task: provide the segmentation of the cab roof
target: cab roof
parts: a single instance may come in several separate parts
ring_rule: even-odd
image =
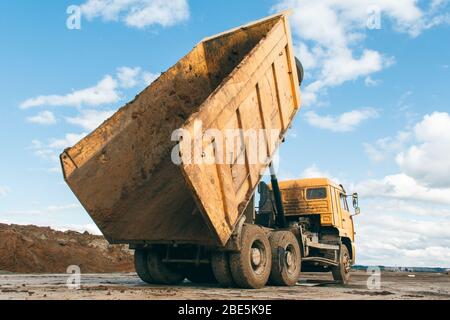
[[[279,182],[280,189],[297,188],[304,188],[317,187],[332,186],[336,188],[341,190],[343,188],[329,179],[327,178],[307,178],[309,179],[290,180]]]

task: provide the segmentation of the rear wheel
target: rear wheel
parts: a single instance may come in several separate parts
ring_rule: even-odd
[[[348,249],[345,245],[342,244],[340,248],[340,261],[338,266],[332,268],[333,279],[346,286],[349,282],[350,278],[351,262],[351,258]]]
[[[161,251],[156,250],[152,250],[148,252],[148,257],[149,271],[152,279],[155,284],[172,285],[176,285],[181,283],[186,278],[182,271],[173,265],[167,264],[163,262],[163,255]]]
[[[267,283],[270,273],[272,262],[272,257],[269,240],[262,228],[254,225],[244,225],[242,232],[242,246],[240,252],[230,254],[230,262],[231,272],[234,280],[237,285],[242,288],[257,289],[264,287]]]
[[[188,268],[186,275],[187,279],[191,282],[197,284],[210,284],[217,283],[217,281],[213,273],[213,272],[212,268],[210,264],[206,265],[194,266]]]
[[[217,281],[221,286],[226,288],[235,286],[230,267],[229,258],[229,254],[226,252],[214,252],[212,255],[212,269],[215,277]]]
[[[272,251],[272,268],[270,276],[270,283],[275,285],[284,286],[292,286],[296,284],[300,278],[301,266],[301,254],[299,245],[297,240],[293,233],[288,231],[280,231],[278,232],[274,232],[270,238],[270,242]]]
[[[144,249],[136,249],[134,255],[134,260],[135,268],[136,272],[141,280],[151,285],[154,281],[150,273],[148,261],[148,250]]]

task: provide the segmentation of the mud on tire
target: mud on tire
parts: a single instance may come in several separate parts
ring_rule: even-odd
[[[232,276],[229,260],[229,254],[226,252],[219,252],[221,251],[212,253],[212,258],[211,263],[213,272],[216,279],[220,286],[227,288],[235,286],[235,283]]]
[[[163,254],[158,250],[149,250],[148,253],[148,259],[149,271],[154,284],[175,285],[179,284],[184,281],[185,277],[184,273],[179,269],[176,266],[163,263],[162,258]]]
[[[144,249],[136,249],[134,253],[134,260],[135,268],[136,272],[141,280],[149,284],[155,283],[150,273],[148,261],[148,250]]]
[[[230,253],[230,265],[232,276],[236,284],[241,288],[256,289],[262,288],[266,285],[270,275],[272,260],[272,255],[268,238],[266,234],[262,228],[255,225],[244,225],[242,232],[242,245],[240,253]]]
[[[339,266],[334,267],[331,269],[333,277],[334,280],[344,285],[346,285],[349,283],[350,279],[351,259],[347,246],[341,244],[340,248],[339,265]]]
[[[288,231],[279,231],[273,233],[270,238],[270,241],[272,253],[272,268],[270,276],[270,283],[274,285],[283,286],[293,286],[298,282],[301,270],[301,251],[297,240],[293,233]]]

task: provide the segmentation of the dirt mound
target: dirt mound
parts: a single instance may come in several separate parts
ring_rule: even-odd
[[[32,226],[5,225],[0,223],[0,271],[20,273],[66,273],[67,267],[75,264],[81,268],[82,273],[102,273],[125,272],[134,272],[133,257],[127,246],[111,246],[102,236],[94,236],[87,233],[83,234],[71,231],[61,232],[50,229]]]

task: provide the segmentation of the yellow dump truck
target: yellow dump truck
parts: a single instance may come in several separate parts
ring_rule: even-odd
[[[129,244],[135,251],[136,272],[144,282],[159,284],[176,284],[187,278],[194,282],[217,282],[224,286],[236,286],[246,288],[262,288],[271,277],[273,284],[291,285],[298,280],[301,259],[305,265],[328,267],[333,270],[342,265],[338,256],[349,256],[350,262],[354,260],[353,233],[340,223],[345,214],[333,201],[324,213],[312,212],[310,224],[316,220],[314,213],[322,216],[323,228],[318,233],[305,222],[310,211],[300,211],[292,215],[284,214],[281,198],[291,194],[286,190],[279,192],[276,186],[265,194],[276,204],[276,210],[254,210],[254,198],[264,171],[270,166],[273,156],[285,137],[300,107],[300,85],[303,79],[303,68],[294,55],[287,12],[284,12],[203,40],[190,52],[129,103],[84,139],[61,154],[61,161],[66,182],[111,244]],[[253,139],[247,137],[248,132],[256,133],[258,161],[252,161]],[[227,135],[233,132],[231,148],[223,147],[222,136]],[[271,213],[277,219],[275,225],[270,218]]]

